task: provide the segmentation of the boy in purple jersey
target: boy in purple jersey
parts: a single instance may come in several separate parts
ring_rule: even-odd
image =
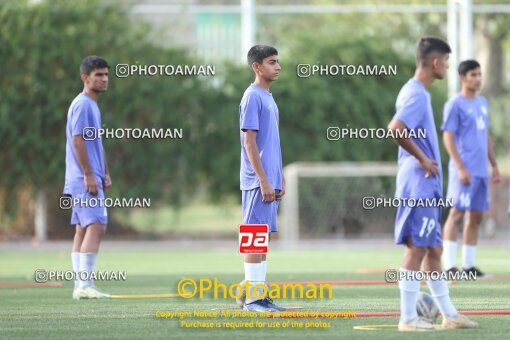
[[[71,257],[74,273],[82,273],[76,281],[73,293],[73,299],[85,299],[110,298],[109,294],[102,293],[96,288],[90,276],[94,269],[101,239],[106,230],[107,224],[107,212],[104,203],[104,192],[112,185],[105,156],[105,152],[100,138],[88,139],[83,139],[84,129],[101,129],[101,114],[97,105],[97,101],[101,93],[107,91],[109,66],[107,61],[97,56],[87,56],[80,65],[81,78],[84,84],[84,89],[73,101],[68,111],[66,133],[66,168],[64,194],[73,197],[71,225],[76,225]],[[83,203],[75,203],[78,199]]]
[[[480,64],[474,60],[466,60],[459,65],[458,70],[462,87],[460,92],[445,103],[442,129],[445,148],[450,156],[448,190],[447,197],[454,199],[455,205],[450,211],[444,229],[445,269],[450,272],[459,272],[456,266],[457,244],[457,232],[461,227],[465,211],[470,211],[463,230],[462,267],[468,273],[475,273],[478,278],[485,275],[475,266],[476,248],[479,227],[483,217],[483,212],[489,210],[489,181],[488,162],[493,166],[492,180],[497,183],[501,180],[494,153],[491,139],[488,133],[489,119],[487,101],[484,97],[475,94],[481,89],[481,75]]]
[[[395,138],[399,146],[396,198],[442,198],[442,173],[438,141],[428,88],[437,79],[442,79],[448,67],[448,60],[451,49],[447,43],[436,37],[424,37],[418,42],[416,53],[416,70],[414,76],[402,87],[396,102],[396,112],[388,127],[398,136],[404,136],[406,130],[422,129],[426,131],[426,138]],[[397,211],[395,226],[395,243],[406,246],[402,267],[399,274],[400,304],[400,321],[398,327],[399,331],[434,331],[434,327],[429,321],[418,316],[416,307],[419,293],[420,282],[416,273],[423,266],[424,271],[441,271],[442,240],[440,230],[441,207],[401,207]],[[458,312],[450,301],[447,280],[433,281],[429,280],[428,285],[433,297],[443,316],[443,328],[473,328],[479,326]]]
[[[239,116],[241,151],[240,184],[242,196],[243,224],[268,224],[271,232],[278,232],[277,219],[277,211],[279,203],[285,193],[285,182],[282,169],[282,159],[279,134],[279,114],[277,106],[269,89],[273,81],[277,80],[281,69],[279,62],[277,49],[269,46],[257,45],[251,48],[248,53],[248,63],[255,74],[255,81],[247,89],[244,94],[239,107]],[[279,311],[285,309],[276,305],[267,297],[262,299],[256,297],[263,295],[260,291],[255,294],[253,290],[255,285],[264,284],[266,280],[267,263],[265,254],[246,254],[244,260],[245,280],[251,283],[251,290],[243,302],[243,310],[264,312],[269,311]]]

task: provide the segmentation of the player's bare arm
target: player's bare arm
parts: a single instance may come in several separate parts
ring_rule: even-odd
[[[501,177],[497,163],[494,151],[492,138],[488,135],[488,156],[492,169],[492,179],[494,183],[500,183],[501,181]]]
[[[259,153],[258,147],[256,143],[256,139],[257,131],[252,130],[248,130],[245,132],[244,147],[250,162],[259,180],[262,195],[265,202],[271,202],[275,200],[275,192],[268,180],[265,172],[263,168]]]
[[[409,138],[395,138],[396,143],[406,150],[418,160],[421,166],[425,172],[425,177],[428,177],[432,174],[434,177],[438,175],[438,165],[436,161],[428,158],[413,141]],[[397,119],[393,119],[388,125],[388,129],[392,130],[395,136],[400,136],[405,134],[402,132],[406,130],[406,126],[401,120]]]
[[[467,184],[471,183],[471,175],[467,169],[464,165],[462,161],[455,142],[455,133],[451,131],[444,131],[443,136],[443,142],[447,151],[449,155],[454,161],[457,167],[459,179],[463,184]]]
[[[93,172],[90,166],[85,146],[84,140],[82,135],[76,135],[78,136],[73,136],[72,141],[74,150],[79,163],[84,175],[84,182],[86,191],[91,193],[97,196],[98,190],[98,185]]]
[[[108,165],[106,155],[106,153],[103,146],[103,155],[105,166],[105,178],[103,183],[103,187],[105,191],[110,187],[111,187],[111,179]]]

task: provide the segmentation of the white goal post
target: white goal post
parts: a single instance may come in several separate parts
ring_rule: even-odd
[[[329,177],[333,178],[344,177],[375,177],[396,176],[397,170],[397,166],[396,162],[318,162],[309,163],[300,162],[287,165],[284,169],[284,174],[286,181],[286,193],[285,197],[281,202],[282,223],[280,240],[283,244],[294,244],[298,243],[300,239],[299,200],[299,187],[300,179],[305,178],[324,178]]]

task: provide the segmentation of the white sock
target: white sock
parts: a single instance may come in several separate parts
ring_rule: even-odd
[[[250,282],[250,290],[247,294],[246,300],[246,304],[259,300],[262,294],[262,289],[259,287],[257,287],[257,294],[255,294],[255,285],[260,284],[265,284],[264,271],[264,265],[261,263],[244,263],[245,273],[245,280]]]
[[[458,243],[455,241],[451,241],[445,240],[443,241],[444,255],[444,269],[447,270],[452,268],[456,266],[456,262],[457,252]]]
[[[418,317],[417,310],[417,306],[416,308],[419,293],[420,285],[420,280],[414,280],[404,279],[399,282],[400,296],[400,312],[401,314],[400,319],[404,322],[408,322]],[[400,267],[400,271],[408,272],[412,272],[414,271],[401,268]]]
[[[458,314],[456,309],[451,302],[449,294],[448,284],[446,280],[438,280],[436,281],[430,280],[427,282],[433,298],[438,307],[442,314],[450,317]]]
[[[264,283],[266,281],[267,271],[267,261],[262,261],[261,263],[262,265],[263,275],[263,279]]]
[[[80,253],[78,252],[71,252],[72,266],[75,273],[75,274],[76,276],[78,272],[79,270],[80,257]],[[78,278],[75,276],[74,285],[74,289],[78,288]]]
[[[82,272],[86,272],[87,276],[84,275],[86,274],[82,274],[86,280],[84,280],[80,279],[79,287],[84,288],[89,286],[93,286],[93,282],[90,278],[91,274],[94,270],[97,254],[93,253],[80,253],[79,271]]]
[[[462,247],[462,265],[464,269],[468,269],[474,267],[475,265],[476,249],[476,245],[470,245],[464,244]]]

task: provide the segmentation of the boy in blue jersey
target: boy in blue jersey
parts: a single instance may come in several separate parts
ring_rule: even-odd
[[[500,175],[494,153],[491,139],[488,133],[489,120],[487,100],[482,96],[475,94],[481,89],[481,75],[480,64],[474,60],[466,60],[459,65],[458,70],[462,87],[461,92],[454,96],[445,104],[442,129],[445,148],[450,156],[448,189],[447,197],[454,199],[455,206],[451,208],[449,215],[444,227],[445,269],[450,272],[459,272],[456,265],[457,241],[457,232],[462,226],[465,211],[469,211],[463,231],[462,266],[467,273],[475,273],[478,278],[485,275],[475,266],[476,248],[479,227],[483,217],[483,212],[489,210],[489,181],[488,162],[493,166],[492,180],[497,184],[500,180]]]
[[[442,79],[448,67],[448,60],[451,50],[447,43],[436,37],[424,37],[418,42],[416,53],[416,70],[414,76],[402,88],[396,100],[396,112],[388,127],[394,134],[403,138],[395,138],[399,146],[396,198],[442,199],[442,176],[440,155],[437,135],[430,96],[427,90],[436,79]],[[440,228],[441,207],[414,207],[400,206],[397,211],[395,226],[395,243],[406,246],[402,267],[399,274],[400,304],[400,321],[398,327],[399,331],[431,331],[435,329],[429,321],[418,316],[416,307],[420,286],[419,275],[415,274],[423,267],[424,271],[441,271],[442,238]],[[443,328],[471,328],[479,326],[458,312],[450,301],[447,280],[434,281],[429,280],[428,285],[433,297],[443,316]],[[425,138],[405,138],[405,131],[419,129],[427,131]]]
[[[240,187],[242,194],[243,223],[250,224],[268,224],[271,232],[278,232],[277,219],[277,211],[279,203],[285,193],[285,182],[282,169],[282,158],[279,134],[279,114],[277,106],[269,89],[273,81],[277,80],[281,69],[278,58],[278,51],[271,46],[255,45],[248,52],[248,63],[255,74],[255,81],[245,91],[239,107],[239,115],[241,150]],[[263,295],[260,291],[255,294],[253,290],[255,285],[264,284],[266,280],[267,263],[265,254],[246,254],[244,259],[245,281],[250,281],[252,290],[247,296],[243,304],[243,309],[251,311],[277,311],[285,309],[274,304],[268,297],[261,299],[256,297]]]
[[[84,89],[73,101],[68,111],[66,133],[66,166],[64,194],[73,197],[71,225],[76,225],[71,257],[74,271],[81,274],[74,284],[73,299],[111,298],[109,294],[102,293],[95,286],[90,277],[94,269],[97,255],[102,235],[105,233],[107,224],[107,212],[104,203],[104,191],[112,185],[105,156],[105,152],[100,138],[88,139],[83,138],[84,128],[98,129],[102,127],[101,120],[101,114],[97,104],[100,94],[107,90],[109,65],[107,61],[97,56],[87,56],[80,65],[81,78],[84,84]],[[75,202],[80,199],[80,203]]]

